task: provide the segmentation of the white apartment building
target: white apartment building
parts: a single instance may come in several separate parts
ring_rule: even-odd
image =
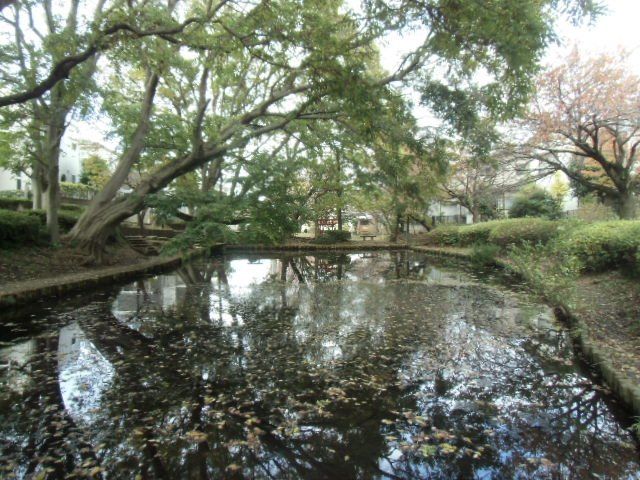
[[[59,164],[60,182],[80,183],[82,171],[82,161],[91,155],[96,154],[109,159],[109,152],[104,146],[97,142],[88,141],[74,136],[70,136],[63,139]],[[20,190],[26,194],[31,191],[31,178],[24,172],[17,174],[5,169],[0,168],[0,192]]]

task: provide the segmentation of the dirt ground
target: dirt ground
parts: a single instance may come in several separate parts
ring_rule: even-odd
[[[57,248],[47,247],[37,247],[32,246],[23,248],[0,249],[0,291],[17,282],[32,280],[38,280],[67,274],[87,272],[122,265],[132,265],[148,258],[126,246],[112,246],[108,247],[105,264],[100,266],[93,264],[88,257],[84,256],[76,250],[67,246],[62,246]]]

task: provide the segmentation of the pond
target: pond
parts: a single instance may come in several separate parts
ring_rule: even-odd
[[[371,253],[217,257],[190,264],[170,274],[148,277],[126,286],[86,295],[34,310],[28,317],[5,324],[0,351],[0,477],[5,478],[315,478],[581,478],[640,479],[640,456],[625,419],[608,393],[574,360],[570,338],[546,305],[486,274],[479,275],[411,251]]]

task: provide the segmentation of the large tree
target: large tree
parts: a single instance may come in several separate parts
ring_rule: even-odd
[[[4,105],[36,98],[67,82],[57,77],[50,82],[46,72],[55,73],[62,61],[64,76],[78,74],[79,68],[102,51],[107,70],[116,72],[115,78],[126,80],[137,71],[133,88],[121,92],[122,125],[115,124],[122,143],[121,157],[112,178],[94,200],[71,233],[69,238],[99,257],[107,237],[121,221],[143,209],[146,197],[164,188],[180,176],[198,170],[216,180],[225,161],[258,139],[284,131],[295,122],[328,121],[349,123],[365,129],[388,105],[391,85],[411,78],[423,92],[423,102],[441,107],[438,111],[455,124],[461,104],[476,105],[507,116],[526,95],[539,54],[551,36],[552,7],[575,2],[500,0],[493,9],[474,2],[444,1],[366,1],[356,13],[343,6],[341,1],[198,1],[170,2],[166,5],[160,2],[116,2],[105,4],[105,17],[91,24],[88,33],[68,43],[75,48],[40,63],[32,82],[9,88],[7,94],[19,96]],[[424,41],[403,60],[396,72],[388,74],[374,67],[375,41],[390,31],[419,27],[424,33]],[[144,161],[148,168],[127,196],[116,195],[135,167]],[[493,79],[474,89],[474,72],[481,68]],[[118,118],[107,98],[105,108]],[[481,102],[469,103],[469,98],[482,98]]]
[[[520,158],[535,160],[540,163],[542,172],[563,171],[582,191],[592,192],[612,203],[621,218],[634,218],[636,214],[635,197],[640,186],[640,178],[637,173],[640,138],[640,78],[629,71],[625,55],[621,52],[586,58],[575,48],[560,65],[549,69],[539,76],[536,96],[530,107],[523,126],[530,134],[517,149]]]
[[[4,109],[0,112],[2,122],[9,130],[20,132],[26,140],[24,150],[15,152],[15,157],[27,153],[30,159],[28,171],[31,175],[34,194],[34,208],[45,207],[47,227],[52,241],[56,243],[59,239],[58,222],[59,188],[59,161],[62,140],[68,125],[70,115],[75,110],[87,110],[87,105],[80,105],[84,93],[89,89],[96,69],[96,56],[82,65],[68,82],[53,84],[47,96],[31,100],[21,109]],[[14,61],[2,61],[0,72],[5,80],[1,92],[14,88],[23,88],[37,83],[40,65],[48,61],[57,62],[87,33],[86,25],[101,18],[104,0],[81,13],[79,1],[66,2],[55,14],[50,0],[44,0],[41,5],[16,2],[6,15],[0,15],[0,21],[9,26],[14,42],[3,51],[2,60],[9,59]],[[13,164],[25,162],[23,158],[17,158]]]

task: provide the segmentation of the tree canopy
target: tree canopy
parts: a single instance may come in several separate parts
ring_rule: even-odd
[[[559,9],[596,10],[590,2],[497,0],[490,9],[478,2],[453,0],[395,1],[366,0],[355,6],[338,0],[219,0],[215,1],[177,0],[142,2],[103,0],[96,5],[78,0],[68,0],[65,18],[53,12],[50,0],[35,4],[19,1],[1,11],[0,20],[11,34],[2,36],[0,113],[9,130],[20,129],[31,134],[36,155],[30,171],[36,177],[40,165],[52,219],[57,201],[57,166],[60,142],[68,122],[97,109],[110,120],[120,148],[113,173],[68,237],[99,258],[106,238],[120,222],[143,209],[147,199],[189,174],[204,193],[217,188],[220,202],[236,196],[236,189],[248,195],[253,190],[238,183],[255,184],[253,158],[270,158],[280,148],[291,149],[314,124],[328,124],[324,145],[345,143],[346,136],[374,158],[379,180],[405,175],[404,186],[391,196],[397,199],[411,191],[417,161],[434,162],[438,155],[423,156],[426,145],[435,143],[435,137],[417,133],[409,102],[398,92],[399,85],[410,85],[421,94],[421,102],[431,107],[454,131],[465,133],[483,116],[503,119],[513,115],[529,93],[543,47],[553,38],[552,19]],[[400,61],[396,71],[386,73],[379,63],[377,42],[389,32],[422,31],[422,41]],[[264,166],[277,176],[277,161]],[[261,193],[254,198],[253,206],[268,197]],[[311,162],[309,144],[301,157]],[[419,174],[430,175],[438,168],[428,167]],[[117,195],[127,185],[130,193]]]
[[[539,77],[537,94],[522,125],[531,133],[518,150],[519,157],[536,160],[548,171],[563,171],[581,194],[592,192],[611,201],[622,218],[633,218],[635,214],[635,196],[640,186],[637,170],[640,141],[640,77],[630,73],[626,66],[624,53],[615,53],[585,59],[576,48],[560,66],[547,70]]]

